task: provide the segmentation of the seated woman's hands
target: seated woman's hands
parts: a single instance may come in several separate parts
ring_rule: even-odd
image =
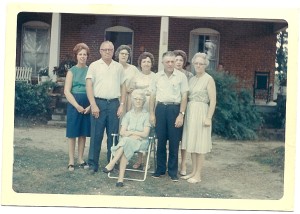
[[[124,132],[122,136],[124,137],[128,137],[132,138],[136,140],[140,140],[144,139],[140,136],[139,136],[133,132],[131,131],[126,131],[125,134]]]

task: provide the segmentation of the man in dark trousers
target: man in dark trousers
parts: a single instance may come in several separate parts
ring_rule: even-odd
[[[164,70],[159,71],[156,75],[155,79],[151,88],[152,91],[149,102],[150,122],[155,128],[157,139],[157,165],[156,170],[151,177],[158,178],[165,174],[167,170],[172,181],[178,181],[178,157],[179,143],[182,138],[184,116],[187,103],[188,83],[187,77],[180,71],[175,68],[175,54],[170,51],[163,53],[162,62],[164,66]],[[169,144],[169,149],[168,164],[167,161],[167,152],[166,146],[168,140]]]

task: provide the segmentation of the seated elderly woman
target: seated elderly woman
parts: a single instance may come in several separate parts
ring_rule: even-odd
[[[137,89],[132,92],[132,110],[126,113],[122,120],[121,125],[119,143],[115,146],[111,147],[111,151],[113,155],[113,159],[109,163],[102,171],[108,173],[112,171],[117,161],[120,160],[119,167],[119,173],[118,180],[116,184],[117,187],[122,187],[123,185],[124,176],[127,163],[133,156],[134,152],[142,150],[147,150],[149,141],[148,140],[148,136],[150,131],[149,114],[143,107],[146,100],[146,97],[142,89]]]

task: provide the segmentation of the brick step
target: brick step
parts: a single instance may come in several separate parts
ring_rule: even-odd
[[[55,121],[66,121],[66,115],[64,115],[52,114],[52,120]]]
[[[67,112],[66,108],[55,108],[53,112],[53,114],[58,115],[66,115],[66,110]]]
[[[59,121],[51,120],[49,121],[48,121],[47,125],[58,127],[66,127],[66,121]]]

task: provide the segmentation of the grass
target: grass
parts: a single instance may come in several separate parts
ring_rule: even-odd
[[[266,152],[258,154],[255,155],[250,158],[252,161],[256,161],[260,163],[260,164],[269,165],[273,170],[273,172],[277,172],[279,171],[283,173],[284,167],[285,150],[284,146],[280,146],[268,152]]]
[[[56,194],[99,195],[132,196],[167,197],[181,197],[204,198],[233,198],[231,192],[213,188],[209,189],[201,185],[194,185],[184,181],[172,182],[168,176],[164,176],[158,180],[148,176],[145,182],[130,181],[125,181],[125,185],[121,190],[115,187],[116,179],[109,179],[105,173],[99,172],[94,175],[89,174],[88,170],[75,168],[75,172],[68,172],[66,164],[67,155],[64,151],[56,152],[43,150],[34,147],[14,146],[14,153],[13,180],[13,188],[15,192],[22,193],[37,193]],[[104,163],[105,155],[101,155],[101,163]],[[22,142],[31,141],[31,139],[21,139]],[[23,145],[19,143],[16,145]]]

